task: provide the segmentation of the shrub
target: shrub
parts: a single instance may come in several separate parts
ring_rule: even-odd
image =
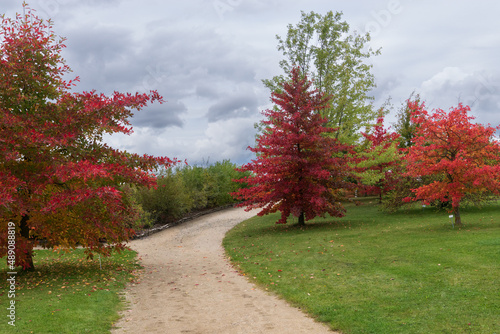
[[[243,173],[236,171],[237,166],[228,160],[225,160],[221,162],[217,162],[206,169],[206,176],[207,186],[206,190],[207,194],[207,206],[212,207],[221,206],[233,203],[235,202],[234,198],[229,194],[241,188],[236,182],[233,182],[234,179],[239,179],[243,177]]]
[[[185,187],[185,191],[192,201],[192,210],[201,210],[207,207],[207,203],[205,175],[205,169],[201,167],[197,166],[186,166],[177,169],[176,172],[182,180]]]
[[[164,223],[178,219],[190,211],[193,205],[193,201],[186,190],[182,179],[179,174],[175,173],[170,169],[161,172],[157,179],[157,187],[149,189],[145,188],[138,188],[136,194],[138,203],[140,203],[143,209],[150,214],[155,223]]]
[[[125,223],[128,227],[135,229],[146,228],[153,226],[155,222],[153,215],[151,212],[144,210],[143,206],[139,201],[138,191],[138,187],[134,185],[122,185],[121,189],[126,201],[128,201],[135,211],[136,214],[128,219]]]
[[[230,193],[235,191],[242,187],[247,186],[232,181],[241,178],[245,175],[235,170],[238,166],[227,160],[206,166],[184,166],[163,171],[158,175],[156,188],[131,188],[129,192],[133,198],[132,200],[137,206],[138,215],[135,227],[149,227],[155,223],[160,224],[176,220],[191,212],[228,205],[235,202]]]

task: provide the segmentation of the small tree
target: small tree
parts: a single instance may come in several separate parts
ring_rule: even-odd
[[[311,84],[298,68],[293,68],[290,81],[282,83],[279,92],[272,92],[272,100],[278,107],[262,113],[268,118],[260,123],[267,129],[257,140],[256,148],[248,148],[257,154],[257,158],[250,163],[243,166],[240,171],[254,174],[238,181],[245,182],[251,187],[232,193],[235,197],[244,201],[239,206],[247,206],[247,210],[255,208],[262,208],[258,215],[263,215],[279,211],[281,212],[281,219],[276,223],[286,223],[291,213],[298,218],[299,225],[304,225],[305,221],[327,213],[333,216],[343,216],[345,210],[340,202],[342,189],[347,186],[345,181],[348,171],[348,166],[345,159],[339,153],[348,148],[337,140],[328,136],[334,130],[326,126],[327,119],[318,115],[322,110],[328,107],[327,98],[317,91],[310,91]]]
[[[409,148],[409,152],[406,157],[408,175],[416,178],[430,175],[436,177],[436,181],[413,189],[417,200],[451,202],[455,220],[455,225],[462,226],[459,208],[462,200],[468,194],[479,194],[489,191],[500,194],[500,143],[493,138],[496,129],[490,126],[485,126],[471,122],[474,118],[468,115],[470,108],[461,104],[447,112],[439,109],[430,114],[425,108],[424,104],[410,102],[409,107],[413,110],[412,115],[413,122],[417,124],[416,136],[413,140],[414,145]]]
[[[95,92],[71,93],[72,82],[62,79],[70,70],[60,55],[64,47],[63,40],[57,38],[51,30],[51,25],[38,18],[28,9],[25,17],[18,15],[16,19],[3,18],[0,30],[0,256],[8,255],[7,238],[7,224],[14,223],[16,232],[15,264],[27,269],[33,269],[32,252],[36,239],[44,239],[48,247],[74,248],[82,245],[90,257],[95,252],[107,255],[114,249],[120,250],[134,233],[129,223],[134,214],[134,206],[120,189],[122,184],[133,184],[151,186],[155,184],[154,170],[161,165],[168,167],[176,162],[164,157],[141,156],[113,149],[101,141],[104,133],[131,133],[128,120],[135,110],[139,110],[152,101],[162,102],[162,98],[154,91],[149,94],[124,94],[116,92],[110,97]],[[8,262],[14,267],[14,260]]]
[[[413,145],[412,141],[415,135],[416,129],[416,124],[412,120],[412,109],[410,109],[410,105],[415,106],[415,103],[419,105],[423,103],[421,100],[420,95],[413,92],[403,105],[399,111],[397,115],[397,121],[394,125],[394,128],[399,135],[399,147],[403,149],[409,147]]]
[[[398,135],[400,160],[400,163],[392,168],[393,177],[390,191],[386,195],[382,204],[385,209],[389,211],[394,211],[402,207],[411,203],[410,198],[414,199],[415,195],[411,190],[424,184],[432,183],[437,178],[430,176],[422,176],[417,179],[408,175],[406,171],[407,162],[405,158],[409,147],[414,145],[413,140],[415,136],[417,126],[412,120],[412,109],[409,107],[415,108],[423,103],[419,95],[413,92],[401,107],[397,115],[397,121],[394,125],[394,129]]]
[[[382,203],[382,194],[390,189],[391,185],[394,183],[396,168],[400,161],[400,155],[397,147],[399,135],[395,133],[389,133],[384,127],[384,116],[380,115],[377,120],[377,124],[374,125],[371,133],[361,133],[365,139],[365,146],[358,155],[359,161],[354,166],[360,171],[354,174],[360,178],[362,183],[375,189],[379,196],[379,202]]]

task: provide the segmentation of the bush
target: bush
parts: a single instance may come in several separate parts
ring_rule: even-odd
[[[125,201],[131,205],[135,211],[135,215],[130,217],[123,224],[129,228],[137,229],[154,226],[155,221],[153,215],[149,212],[143,209],[143,205],[139,202],[138,193],[138,189],[136,185],[123,185],[120,190],[122,191],[122,195]]]
[[[199,166],[185,166],[161,172],[158,176],[157,187],[153,189],[141,188],[134,189],[133,193],[134,201],[140,206],[137,226],[148,227],[155,223],[166,223],[180,218],[193,211],[198,211],[227,205],[235,202],[230,193],[238,190],[242,185],[231,180],[244,177],[243,173],[236,171],[237,166],[227,160],[203,167]]]
[[[193,200],[193,210],[199,210],[227,205],[236,202],[230,194],[242,186],[232,180],[244,177],[244,173],[236,171],[237,166],[228,160],[224,160],[205,167],[197,166],[186,166],[177,170],[186,186],[186,190]]]
[[[236,171],[237,166],[231,163],[227,160],[224,161],[215,163],[214,165],[209,166],[206,170],[206,178],[207,186],[206,190],[207,194],[207,203],[209,207],[213,207],[227,205],[235,202],[234,198],[229,194],[236,191],[242,187],[237,183],[232,181],[235,179],[239,179],[243,177],[243,173]]]
[[[136,192],[136,197],[138,202],[146,212],[148,212],[155,223],[165,223],[178,219],[190,211],[193,205],[193,201],[186,191],[183,181],[179,174],[174,173],[171,169],[161,172],[157,179],[157,187],[149,189],[145,188],[138,188]]]
[[[185,187],[185,191],[192,201],[192,210],[201,210],[207,207],[207,201],[205,181],[205,169],[201,167],[195,166],[186,166],[182,168],[178,168],[176,172],[182,180]]]

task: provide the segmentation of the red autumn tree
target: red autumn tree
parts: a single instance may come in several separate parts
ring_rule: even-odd
[[[360,178],[362,183],[368,186],[369,189],[379,194],[379,202],[382,203],[382,194],[390,189],[394,182],[396,170],[400,160],[397,141],[399,137],[398,133],[388,132],[384,125],[384,115],[379,115],[377,122],[373,127],[371,132],[361,134],[365,139],[365,144],[358,156],[359,161],[355,165],[356,169],[360,170],[354,174]]]
[[[468,115],[470,108],[461,104],[447,112],[439,109],[430,114],[426,109],[424,104],[411,103],[413,121],[417,126],[416,135],[406,157],[408,175],[416,178],[424,176],[434,176],[436,180],[429,184],[424,185],[411,190],[416,194],[416,199],[430,202],[437,200],[451,203],[455,219],[455,225],[462,226],[459,208],[462,200],[467,194],[475,194],[489,191],[498,194],[500,193],[500,143],[494,139],[495,127],[472,123],[473,117]]]
[[[319,115],[320,111],[328,107],[328,98],[316,91],[310,91],[311,84],[297,67],[291,73],[290,81],[283,83],[279,92],[272,93],[272,100],[278,108],[263,111],[267,119],[261,122],[266,131],[257,139],[256,148],[248,148],[257,154],[257,158],[239,170],[243,172],[251,172],[253,175],[237,181],[250,185],[232,195],[243,201],[239,206],[247,206],[247,210],[262,208],[258,215],[264,215],[279,211],[281,212],[281,219],[276,223],[286,223],[290,213],[297,217],[299,225],[304,225],[306,221],[326,213],[338,217],[343,216],[345,210],[340,202],[342,190],[346,185],[346,179],[348,168],[344,155],[339,153],[348,148],[328,134],[335,130],[327,127],[327,120]]]
[[[120,186],[127,183],[150,186],[154,184],[155,179],[151,172],[160,165],[168,167],[176,162],[165,157],[141,156],[113,149],[102,142],[103,133],[132,133],[128,118],[152,101],[162,102],[162,98],[154,90],[149,94],[124,94],[116,92],[109,97],[95,92],[70,93],[71,82],[63,79],[70,70],[59,55],[64,47],[63,40],[57,38],[51,30],[51,25],[38,18],[28,7],[27,15],[11,19],[3,17],[0,31],[0,256],[13,256],[7,245],[7,225],[11,222],[15,224],[15,265],[21,265],[25,269],[33,269],[32,252],[36,239],[43,239],[49,247],[73,248],[82,245],[90,257],[94,253],[108,255],[112,249],[120,250],[134,233],[130,225],[134,212],[132,205],[120,190]]]

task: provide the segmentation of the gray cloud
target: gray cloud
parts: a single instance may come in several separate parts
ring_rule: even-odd
[[[240,118],[223,120],[218,122],[210,123],[204,133],[204,138],[196,141],[194,146],[196,149],[190,161],[197,163],[201,162],[200,156],[205,159],[210,158],[210,161],[219,161],[231,157],[232,161],[238,164],[242,164],[248,161],[255,156],[251,151],[247,150],[249,143],[253,143],[256,131],[253,126],[257,118]]]
[[[41,18],[56,20],[60,23],[63,22],[70,22],[76,18],[79,18],[82,11],[84,11],[91,16],[93,16],[100,12],[106,11],[110,16],[111,14],[110,9],[114,9],[124,1],[122,0],[33,0],[29,3],[37,9],[37,13]]]
[[[213,104],[206,116],[209,122],[253,115],[257,113],[257,98],[253,92],[228,97],[224,96],[230,87],[239,87],[244,83],[255,83],[255,73],[252,68],[253,64],[244,57],[238,56],[231,43],[223,40],[213,29],[208,28],[192,27],[181,30],[165,21],[161,20],[149,23],[148,35],[134,34],[129,28],[117,26],[110,27],[102,24],[70,30],[67,44],[66,57],[75,74],[81,75],[81,83],[76,89],[83,90],[97,89],[109,94],[114,90],[146,92],[150,90],[157,90],[168,102],[160,106],[156,105],[149,107],[133,116],[132,123],[135,128],[141,127],[153,129],[157,131],[172,126],[183,127],[185,123],[181,118],[181,114],[189,115],[193,108],[204,109],[202,105],[195,106],[189,100],[196,97],[204,99],[199,103]]]
[[[135,114],[131,120],[134,127],[146,127],[154,129],[161,129],[173,126],[182,127],[184,123],[180,118],[180,114],[186,113],[187,109],[185,105],[181,101],[171,102],[167,102],[160,105],[157,104],[140,111]]]
[[[423,98],[428,101],[429,107],[447,110],[451,107],[456,106],[459,102],[471,106],[471,114],[475,116],[477,122],[498,125],[498,112],[500,105],[500,72],[496,71],[477,71],[469,72],[457,67],[446,67],[441,71],[422,83],[421,90]]]
[[[384,102],[396,88],[402,86],[401,78],[396,75],[391,75],[383,78],[378,78],[377,82],[377,86],[370,92],[370,96],[374,97],[375,101]]]
[[[8,2],[2,2],[2,8],[0,14],[8,13],[9,15],[9,17],[14,17],[14,15],[17,11],[17,13],[22,13],[23,11],[22,7],[21,2],[12,2],[14,1]]]
[[[85,29],[70,30],[68,34],[64,55],[75,76],[79,76],[81,80],[81,84],[77,86],[77,89],[84,90],[98,89],[103,92],[109,94],[116,90],[127,90],[133,82],[139,80],[138,73],[133,71],[134,67],[134,63],[132,57],[134,44],[131,41],[131,32],[121,28],[111,28],[103,26],[89,27]]]
[[[196,86],[196,88],[195,92],[197,96],[207,98],[217,98],[219,94],[218,93],[216,88],[212,85],[203,82]]]
[[[227,97],[218,102],[211,106],[208,110],[207,116],[209,122],[216,122],[220,120],[225,120],[235,118],[245,118],[253,116],[258,113],[257,103],[257,99],[254,93],[236,95]]]
[[[54,19],[55,34],[67,37],[67,47],[63,55],[74,71],[71,76],[81,76],[81,83],[75,90],[95,90],[108,94],[114,91],[129,92],[156,90],[169,102],[162,105],[155,104],[136,114],[132,120],[136,133],[131,136],[114,140],[113,145],[133,152],[172,156],[198,161],[208,157],[212,160],[228,158],[242,163],[251,158],[251,153],[244,149],[255,142],[253,124],[261,117],[258,111],[269,107],[269,91],[263,87],[261,81],[282,73],[278,65],[283,56],[277,49],[275,35],[286,36],[286,26],[300,21],[300,11],[324,13],[332,9],[332,2],[327,0],[313,0],[306,2],[275,0],[160,1],[144,0],[139,3],[129,0],[34,0],[30,3],[40,16]],[[395,110],[414,90],[433,107],[446,109],[456,104],[458,100],[471,105],[478,122],[498,123],[500,69],[497,61],[500,21],[496,18],[500,3],[458,0],[453,2],[390,0],[360,0],[356,2],[339,2],[334,10],[342,11],[349,25],[363,33],[368,26],[375,32],[370,46],[376,49],[382,46],[382,55],[371,59],[378,88],[372,92],[375,106],[379,106],[391,95]],[[23,10],[20,1],[4,0],[1,9],[10,17]],[[393,2],[399,4],[398,10],[391,10]],[[451,71],[444,68],[457,68]]]

